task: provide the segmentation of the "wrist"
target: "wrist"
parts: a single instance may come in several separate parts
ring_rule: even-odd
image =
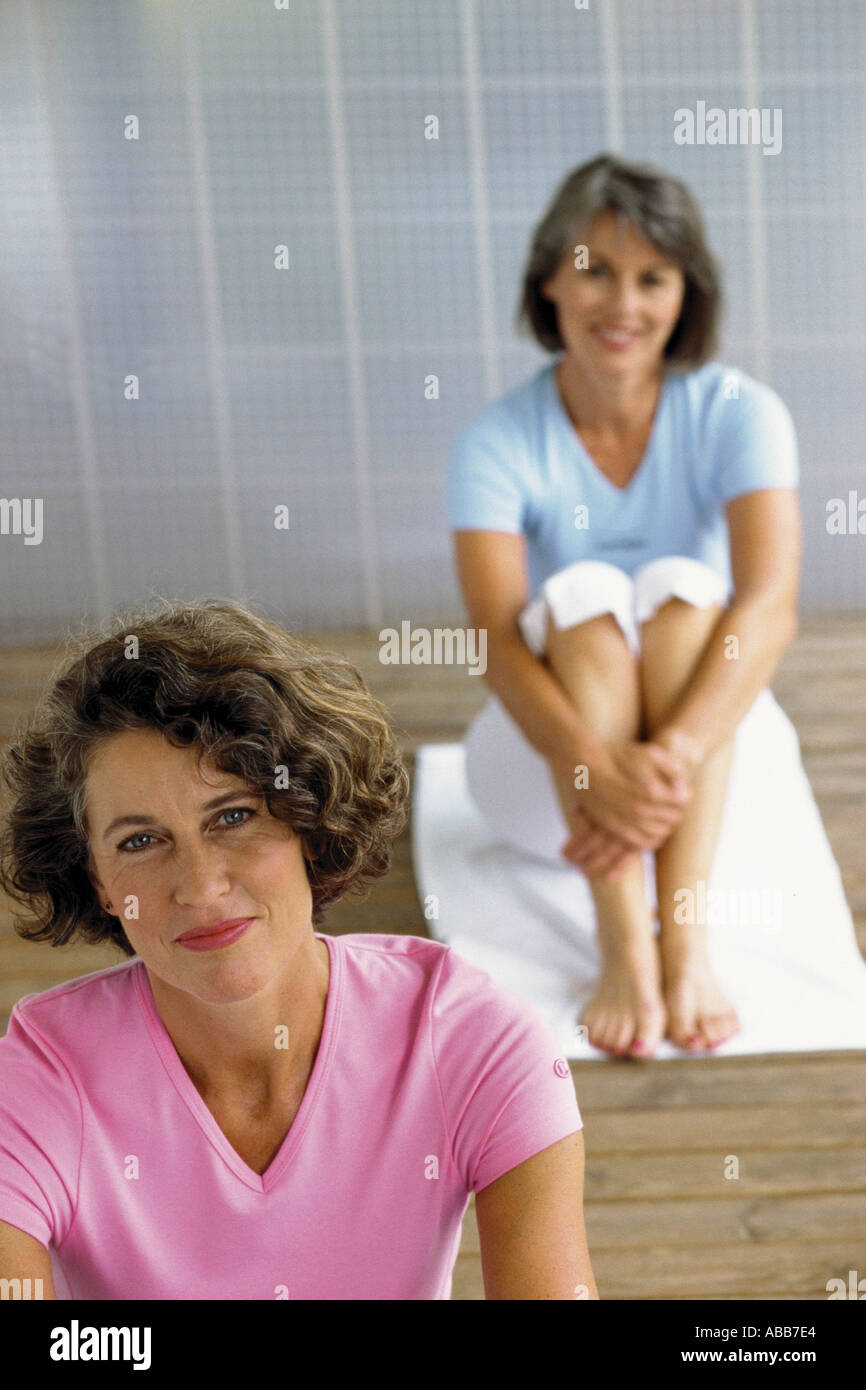
[[[692,776],[702,767],[708,755],[708,751],[705,741],[697,736],[673,724],[661,728],[652,735],[650,741],[659,745],[679,759],[684,765],[688,774]]]
[[[583,767],[589,771],[594,767],[600,767],[608,758],[606,742],[593,736],[570,742],[564,751],[555,753],[548,760],[556,776],[570,780],[576,775],[576,770]]]

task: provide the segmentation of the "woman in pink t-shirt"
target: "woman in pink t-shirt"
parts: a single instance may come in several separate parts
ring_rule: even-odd
[[[391,841],[404,822],[408,782],[383,711],[350,663],[298,641],[237,605],[215,600],[132,613],[77,646],[4,762],[12,809],[3,834],[0,882],[30,915],[16,929],[30,940],[113,942],[126,961],[18,1002],[0,1046],[0,1279],[41,1279],[44,1296],[80,1298],[447,1298],[469,1194],[475,1201],[486,1295],[498,1299],[597,1298],[584,1232],[582,1127],[568,1067],[537,1015],[443,945],[413,937],[365,935],[332,938],[315,931],[327,905],[387,872]]]

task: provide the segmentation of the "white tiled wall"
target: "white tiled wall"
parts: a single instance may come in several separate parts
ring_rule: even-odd
[[[555,187],[571,168],[607,148],[684,176],[703,205],[713,247],[725,268],[728,308],[722,357],[769,381],[791,406],[800,434],[806,540],[805,609],[866,607],[866,537],[826,535],[826,499],[866,489],[863,445],[866,323],[866,6],[859,0],[597,0],[580,10],[569,0],[287,0],[283,10],[265,0],[5,0],[0,7],[0,451],[0,496],[43,497],[42,545],[0,535],[0,638],[42,640],[159,591],[176,597],[235,596],[300,627],[452,618],[459,610],[442,497],[445,462],[453,435],[483,404],[534,372],[545,356],[514,333],[514,312],[528,236]],[[782,107],[783,151],[769,158],[748,147],[677,146],[673,111],[696,104]],[[274,531],[273,508],[289,505],[290,530]],[[138,116],[140,139],[122,138],[127,116]],[[440,399],[425,400],[425,378],[439,377]],[[439,140],[423,138],[427,116],[439,118]],[[124,381],[138,376],[140,399],[125,400]],[[288,269],[274,268],[274,246],[288,247]]]

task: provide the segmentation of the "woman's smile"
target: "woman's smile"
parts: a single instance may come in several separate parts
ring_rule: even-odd
[[[606,347],[612,350],[620,351],[629,347],[638,340],[640,333],[609,328],[598,328],[593,331],[595,337]]]
[[[229,920],[211,927],[195,928],[177,938],[175,943],[189,950],[198,951],[207,951],[216,950],[228,946],[241,939],[254,924],[255,918]]]

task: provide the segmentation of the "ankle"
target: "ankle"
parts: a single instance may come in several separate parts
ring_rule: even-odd
[[[598,940],[605,964],[624,968],[645,966],[647,959],[655,957],[654,938],[648,924],[645,928],[615,929],[599,929]]]
[[[701,928],[685,927],[677,924],[669,927],[662,924],[659,935],[659,949],[663,960],[672,965],[680,963],[694,963],[708,960],[707,942],[705,930]]]

